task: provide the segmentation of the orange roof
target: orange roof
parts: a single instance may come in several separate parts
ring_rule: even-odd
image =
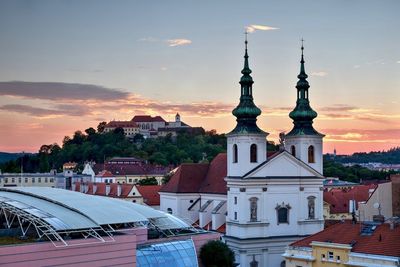
[[[327,191],[323,193],[323,200],[330,204],[330,213],[334,214],[339,213],[348,213],[349,209],[348,205],[350,200],[355,200],[356,204],[356,210],[358,207],[358,202],[367,201],[369,197],[369,190],[372,189],[374,190],[378,187],[375,183],[370,185],[358,185],[353,187],[349,189],[334,189]]]
[[[400,225],[391,230],[389,224],[385,223],[377,226],[374,232],[370,235],[361,235],[360,230],[362,226],[360,223],[353,224],[349,220],[333,225],[320,232],[298,241],[291,244],[291,246],[300,247],[311,247],[311,241],[327,242],[343,244],[353,244],[351,251],[361,253],[400,257]]]
[[[110,171],[104,170],[100,172],[97,174],[97,177],[107,178],[108,177],[115,177]]]
[[[136,187],[143,198],[143,202],[148,205],[151,206],[159,206],[160,204],[160,196],[158,193],[158,192],[162,186],[160,185],[141,185],[143,186],[138,185]]]

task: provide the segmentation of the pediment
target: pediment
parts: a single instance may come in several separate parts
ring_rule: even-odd
[[[244,179],[259,178],[265,178],[272,177],[276,178],[283,177],[309,177],[324,178],[322,174],[315,170],[305,163],[300,160],[296,158],[286,151],[282,151],[282,152],[261,164],[243,176]]]

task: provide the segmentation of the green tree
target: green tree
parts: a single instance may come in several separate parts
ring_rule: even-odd
[[[232,250],[224,243],[216,240],[212,240],[203,245],[200,250],[200,258],[202,262],[205,267],[234,267],[234,254]]]
[[[158,185],[158,183],[155,177],[150,177],[143,179],[139,180],[139,185]]]
[[[97,131],[100,133],[103,133],[106,125],[107,125],[107,122],[103,121],[104,122],[100,122],[97,127]]]

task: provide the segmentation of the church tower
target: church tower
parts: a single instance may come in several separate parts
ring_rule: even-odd
[[[254,104],[252,90],[253,80],[250,75],[252,71],[249,67],[247,47],[247,37],[245,43],[244,67],[241,73],[243,74],[240,80],[241,89],[241,93],[239,105],[231,113],[236,117],[237,125],[227,136],[227,155],[228,177],[240,177],[258,165],[266,160],[266,137],[268,134],[259,129],[256,123],[257,117],[261,114],[261,110]]]
[[[317,117],[317,113],[311,108],[309,100],[309,84],[307,80],[308,76],[305,71],[303,50],[304,52],[304,47],[302,44],[301,49],[302,52],[300,64],[300,72],[298,76],[298,81],[296,86],[297,90],[297,97],[296,106],[293,111],[290,112],[289,116],[293,121],[294,127],[289,133],[285,135],[285,149],[294,156],[310,166],[321,174],[323,174],[323,140],[324,135],[316,131],[312,126],[313,120]]]

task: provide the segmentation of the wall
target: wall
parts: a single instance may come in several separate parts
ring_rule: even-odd
[[[386,183],[378,184],[378,186],[368,200],[364,203],[359,203],[359,210],[360,220],[365,221],[373,221],[373,215],[379,215],[379,210],[373,207],[375,203],[379,203],[381,207],[381,213],[386,219],[393,216],[392,207],[392,182],[388,182]]]

